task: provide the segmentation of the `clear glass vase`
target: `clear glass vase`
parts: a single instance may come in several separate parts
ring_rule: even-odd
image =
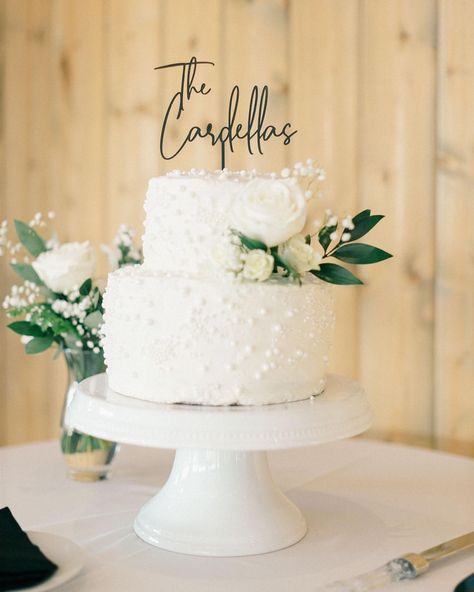
[[[61,449],[69,469],[69,474],[72,479],[80,481],[94,481],[106,479],[109,475],[111,462],[119,448],[116,443],[79,432],[65,424],[66,409],[73,399],[78,383],[86,378],[106,371],[102,352],[96,353],[89,350],[75,349],[68,349],[63,351],[68,370],[68,386],[65,397],[61,419]]]

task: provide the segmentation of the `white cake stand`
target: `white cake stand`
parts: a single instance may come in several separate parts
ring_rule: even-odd
[[[265,553],[289,546],[300,540],[306,533],[306,523],[300,511],[274,484],[267,461],[267,450],[302,447],[349,437],[365,431],[371,423],[371,412],[365,395],[360,386],[344,377],[330,376],[324,394],[294,403],[246,407],[220,407],[160,404],[138,400],[117,394],[108,387],[106,374],[88,378],[80,384],[66,414],[67,424],[80,431],[109,440],[145,446],[176,449],[174,464],[167,482],[160,490],[138,513],[134,526],[136,534],[145,541],[164,549],[187,554],[214,556],[238,556]]]

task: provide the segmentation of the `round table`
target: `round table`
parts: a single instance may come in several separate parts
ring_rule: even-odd
[[[302,510],[308,522],[308,534],[301,542],[291,547],[265,555],[229,558],[197,557],[178,554],[147,545],[134,534],[132,526],[137,511],[166,480],[173,461],[173,452],[124,445],[114,465],[114,473],[109,481],[93,483],[74,482],[68,479],[57,441],[0,448],[0,506],[8,505],[24,529],[45,531],[65,536],[82,545],[87,552],[87,563],[81,574],[61,588],[62,592],[94,591],[101,592],[139,591],[182,592],[263,592],[314,591],[317,586],[370,570],[407,551],[419,551],[474,528],[474,463],[471,459],[398,445],[353,439],[296,450],[274,451],[269,454],[274,476],[279,485]],[[464,577],[473,571],[474,557],[471,551],[438,563],[425,575],[409,584],[410,592],[448,592]],[[382,590],[400,592],[402,584],[394,584]]]

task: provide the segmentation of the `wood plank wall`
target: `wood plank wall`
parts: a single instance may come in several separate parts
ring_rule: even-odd
[[[367,287],[337,289],[338,326],[331,368],[361,380],[369,393],[376,415],[374,436],[436,446],[468,453],[474,453],[474,231],[474,2],[470,0],[127,0],[0,0],[0,217],[30,219],[36,211],[55,210],[61,239],[110,242],[119,223],[128,222],[140,230],[146,179],[176,167],[218,167],[219,154],[198,141],[169,164],[159,159],[158,138],[164,106],[176,84],[176,73],[153,71],[155,66],[194,55],[217,62],[208,77],[213,93],[195,104],[190,115],[193,122],[224,121],[228,93],[234,83],[241,85],[244,105],[252,83],[270,85],[269,120],[291,121],[299,131],[289,149],[276,142],[268,145],[264,157],[251,157],[242,149],[229,157],[229,166],[272,170],[301,159],[315,156],[328,172],[324,201],[340,211],[354,212],[367,206],[388,216],[370,239],[396,254],[395,258],[378,267],[360,269]],[[50,353],[27,359],[17,338],[4,329],[0,329],[0,444],[22,442],[55,436],[66,376],[61,362],[52,360]],[[13,279],[2,257],[0,287],[3,295]]]

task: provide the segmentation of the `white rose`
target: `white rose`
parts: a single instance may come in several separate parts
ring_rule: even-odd
[[[244,258],[244,266],[242,271],[242,275],[245,279],[262,282],[268,279],[272,273],[274,264],[274,258],[263,250],[255,249],[257,250],[252,250],[247,253]]]
[[[313,250],[311,245],[306,244],[305,237],[301,234],[297,234],[291,238],[285,243],[278,247],[278,254],[292,267],[301,273],[314,269],[319,269],[319,264],[321,260],[321,255]]]
[[[32,264],[34,269],[40,278],[53,292],[66,293],[75,287],[79,287],[87,279],[93,277],[95,270],[95,254],[89,242],[79,243],[66,243],[52,250],[41,253]]]
[[[269,247],[275,246],[286,241],[292,236],[301,231],[305,224],[307,213],[307,204],[304,194],[295,179],[279,180],[256,178],[247,185],[236,197],[233,203],[231,220],[234,228],[248,237],[262,241]]]

